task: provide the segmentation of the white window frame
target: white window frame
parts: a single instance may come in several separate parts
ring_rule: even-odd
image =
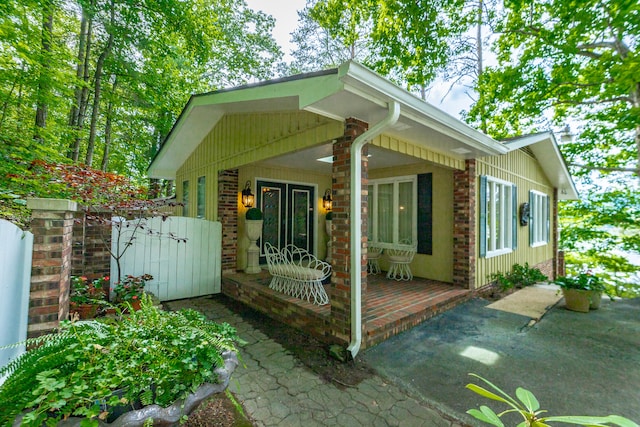
[[[513,194],[514,184],[510,182],[489,176],[486,179],[486,210],[487,214],[486,221],[486,258],[497,256],[513,252],[513,208]],[[496,200],[494,196],[496,189],[500,192],[499,204]],[[497,235],[497,239],[491,238]],[[497,231],[498,223],[500,229]],[[500,218],[497,216],[500,212]],[[497,221],[502,218],[500,222]]]
[[[372,229],[369,233],[371,237],[371,241],[383,248],[391,248],[396,247],[400,244],[399,231],[399,184],[410,182],[412,185],[412,206],[413,204],[411,231],[412,235],[411,238],[414,245],[417,241],[417,212],[418,202],[417,191],[418,184],[417,179],[417,175],[411,175],[409,176],[403,176],[369,180],[368,184],[372,189],[368,195],[368,207],[371,220]],[[395,208],[393,214],[392,238],[393,242],[379,242],[378,237],[378,186],[383,184],[393,184],[393,205]]]
[[[531,216],[530,223],[531,231],[530,246],[533,247],[543,246],[549,243],[549,234],[550,220],[549,216],[550,208],[548,205],[550,202],[550,198],[547,194],[534,190],[530,190],[530,212]]]

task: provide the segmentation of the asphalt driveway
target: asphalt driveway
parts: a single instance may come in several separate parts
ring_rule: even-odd
[[[364,352],[362,356],[379,374],[443,410],[473,425],[481,425],[464,412],[482,404],[501,411],[500,403],[487,400],[465,389],[465,385],[473,380],[467,373],[473,372],[488,379],[513,396],[517,387],[523,387],[533,392],[543,408],[553,415],[621,415],[640,423],[640,299],[611,301],[603,299],[600,309],[586,314],[567,311],[562,301],[533,326],[527,327],[529,317],[486,308],[487,300],[474,299]]]

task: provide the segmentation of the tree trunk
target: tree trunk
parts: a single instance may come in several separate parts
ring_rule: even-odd
[[[68,156],[73,162],[77,162],[79,157],[81,138],[81,132],[83,128],[89,96],[88,85],[89,87],[89,65],[92,42],[93,19],[83,10],[84,31],[81,24],[81,34],[79,42],[78,59],[77,70],[76,74],[78,81],[83,80],[76,88],[75,93],[75,97],[76,105],[72,108],[70,120],[70,125],[73,131]],[[82,45],[84,38],[84,47]],[[86,31],[86,35],[82,34]]]
[[[104,138],[105,142],[103,154],[101,164],[101,170],[107,172],[108,161],[110,152],[111,141],[111,136],[113,113],[113,101],[117,87],[117,77],[116,77],[112,86],[112,93],[108,103],[106,115],[105,134]]]
[[[43,2],[43,12],[41,50],[40,63],[41,67],[36,98],[36,102],[35,133],[34,138],[39,141],[43,140],[42,131],[46,127],[46,123],[48,111],[48,95],[50,91],[51,84],[50,80],[49,72],[51,57],[51,47],[53,28],[53,10],[54,6],[52,2],[48,1]]]
[[[103,69],[105,60],[110,53],[113,44],[114,36],[112,32],[109,35],[108,41],[96,64],[96,68],[94,78],[94,95],[89,137],[85,162],[86,166],[91,166],[92,164],[95,146],[95,142],[97,127],[97,123],[99,115],[99,109],[101,97],[101,88],[103,73]],[[111,14],[110,19],[112,27],[115,20],[115,10],[114,3],[112,0],[111,5]]]
[[[479,82],[481,77],[483,73],[483,46],[482,35],[483,13],[483,0],[478,0],[477,21],[476,47],[477,55],[477,81]],[[481,122],[480,127],[482,132],[486,134],[487,132],[487,120],[485,112],[484,104],[481,104],[483,110],[481,113]],[[479,93],[479,100],[483,103],[483,98],[482,93]],[[480,85],[476,84],[476,88],[477,86],[479,91]]]

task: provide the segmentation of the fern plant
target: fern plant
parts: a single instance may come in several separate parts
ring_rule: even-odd
[[[30,350],[1,369],[0,376],[9,375],[0,388],[0,402],[4,402],[0,418],[0,425],[11,424],[23,411],[22,425],[34,426],[53,425],[59,420],[71,416],[107,420],[116,406],[126,406],[155,404],[166,406],[194,391],[203,383],[216,381],[214,370],[223,365],[222,352],[236,350],[237,336],[234,328],[226,324],[219,325],[206,319],[202,314],[193,310],[178,312],[166,312],[154,307],[150,298],[144,298],[140,311],[133,311],[126,317],[118,310],[119,320],[63,322],[57,333],[25,341]]]

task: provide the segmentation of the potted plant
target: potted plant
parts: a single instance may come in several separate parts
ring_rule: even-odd
[[[260,209],[256,208],[251,208],[245,213],[246,225],[246,233],[250,242],[247,251],[247,265],[245,272],[249,274],[256,274],[262,270],[259,266],[259,256],[260,250],[257,245],[257,240],[261,237],[263,222],[263,215]]]
[[[584,272],[576,275],[558,277],[553,283],[559,285],[562,290],[567,309],[580,312],[587,312],[591,309],[595,309],[599,308],[602,294],[606,289],[600,278],[588,272]]]
[[[70,313],[77,313],[80,319],[87,319],[94,318],[100,305],[105,299],[106,294],[103,288],[103,282],[109,280],[108,276],[90,282],[87,277],[83,276],[71,276],[70,300]]]
[[[150,296],[144,296],[141,309],[124,317],[119,309],[119,320],[105,318],[87,321],[64,321],[57,332],[24,341],[29,350],[0,369],[0,377],[6,376],[5,382],[0,385],[0,425],[106,426],[113,421],[114,425],[141,426],[153,418],[154,425],[174,425],[187,415],[205,398],[215,392],[224,391],[237,364],[236,345],[239,341],[235,329],[227,324],[218,324],[208,320],[200,313],[193,310],[166,312],[154,306]],[[128,411],[114,420],[121,408]]]
[[[127,275],[122,281],[117,283],[113,290],[116,302],[120,304],[126,303],[130,304],[134,311],[140,309],[140,303],[144,294],[144,290],[147,281],[152,280],[153,276],[147,274],[140,276]]]

